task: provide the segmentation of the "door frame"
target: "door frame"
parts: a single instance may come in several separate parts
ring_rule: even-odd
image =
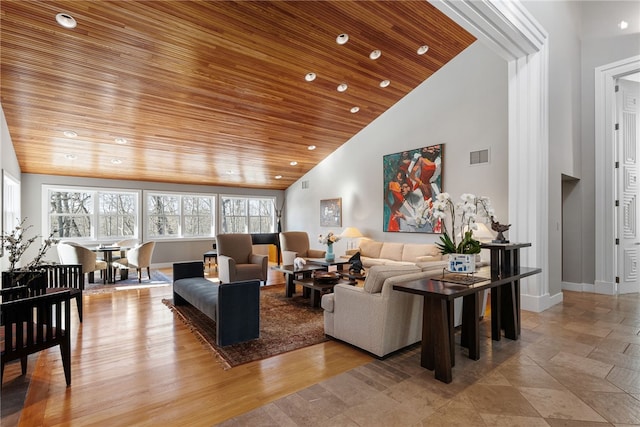
[[[640,55],[595,68],[595,216],[596,221],[595,234],[595,276],[594,289],[596,293],[612,295],[618,294],[620,290],[616,283],[617,269],[616,256],[618,248],[614,241],[618,235],[615,202],[616,175],[614,170],[618,155],[615,148],[614,116],[615,112],[615,83],[619,77],[640,71]]]

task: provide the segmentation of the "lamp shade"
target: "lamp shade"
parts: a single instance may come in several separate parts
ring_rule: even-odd
[[[363,235],[357,228],[353,227],[348,227],[342,232],[341,236],[345,238],[356,238],[363,237]]]

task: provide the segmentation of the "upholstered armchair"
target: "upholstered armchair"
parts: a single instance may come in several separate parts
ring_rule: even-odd
[[[123,271],[127,271],[127,269],[136,268],[139,284],[142,279],[142,270],[146,267],[149,280],[150,280],[150,270],[151,260],[155,246],[155,242],[151,241],[139,244],[128,250],[126,254],[126,258],[122,258],[115,262],[114,263],[114,267],[121,269],[121,279],[123,276]],[[128,278],[128,272],[126,274]]]
[[[89,283],[94,283],[94,272],[100,271],[104,279],[106,284],[106,274],[102,273],[108,266],[106,262],[97,258],[97,254],[91,250],[83,246],[73,242],[59,242],[57,248],[58,256],[61,264],[81,264],[83,273],[88,274],[88,279]]]
[[[287,232],[281,232],[279,235],[282,253],[282,260],[284,265],[292,265],[294,260],[296,257],[309,258],[323,258],[326,252],[322,250],[310,249],[310,244],[308,234],[302,231],[289,231]]]
[[[266,284],[268,271],[268,255],[253,254],[252,240],[250,234],[233,233],[228,234],[221,234],[216,236],[218,256],[218,264],[219,278],[222,283],[226,283],[256,279]]]

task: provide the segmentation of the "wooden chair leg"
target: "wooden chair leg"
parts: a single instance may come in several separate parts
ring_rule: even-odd
[[[83,318],[83,311],[82,294],[79,294],[75,296],[78,312],[79,317],[79,321],[82,322]]]
[[[150,267],[147,267],[147,270],[149,281],[151,281],[150,272]]]
[[[61,344],[60,347],[61,356],[66,383],[67,387],[71,385],[71,360],[70,349],[67,343],[66,345]]]
[[[137,272],[138,278],[139,283],[141,283],[142,275],[142,270],[141,268],[137,268]]]
[[[27,363],[28,361],[27,356],[22,356],[20,360],[21,360],[21,365],[22,375],[26,375],[27,369]]]
[[[88,279],[89,283],[95,283],[95,277],[94,272],[89,272],[88,275]]]

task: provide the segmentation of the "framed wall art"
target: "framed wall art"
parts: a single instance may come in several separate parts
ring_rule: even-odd
[[[440,220],[433,218],[430,210],[433,200],[442,190],[443,154],[443,143],[390,154],[383,156],[384,201],[383,206],[383,231],[388,232],[437,233],[442,232]]]
[[[324,227],[341,227],[341,216],[341,198],[337,198],[331,199],[320,200],[320,225]]]

